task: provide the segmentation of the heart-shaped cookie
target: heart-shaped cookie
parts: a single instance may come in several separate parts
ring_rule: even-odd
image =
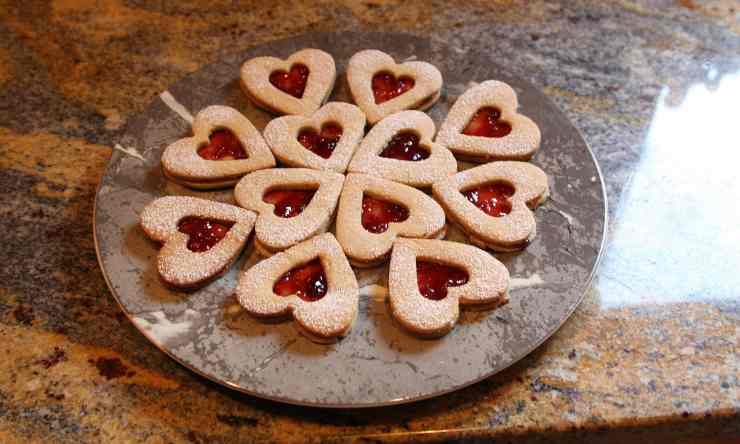
[[[458,159],[474,162],[488,162],[494,160],[529,160],[539,148],[541,136],[538,126],[529,118],[517,112],[518,104],[516,93],[508,84],[490,79],[471,88],[458,98],[450,110],[437,135],[436,141],[450,149]]]
[[[433,195],[442,206],[450,219],[460,226],[474,244],[497,251],[506,252],[521,250],[526,247],[536,234],[536,223],[532,210],[547,199],[549,192],[547,176],[541,169],[527,162],[509,161],[501,161],[487,164],[463,171],[433,185]]]
[[[261,170],[246,176],[235,186],[234,195],[238,205],[259,213],[255,228],[256,237],[255,246],[263,256],[269,256],[278,251],[283,250],[309,238],[326,231],[332,221],[345,177],[338,173],[299,168]]]
[[[394,243],[389,272],[389,302],[391,313],[401,326],[413,334],[424,338],[435,338],[445,335],[454,327],[459,315],[459,309],[484,310],[506,304],[508,300],[509,274],[505,266],[491,255],[474,246],[450,241],[411,239],[398,239]]]
[[[394,241],[397,237],[424,238],[443,238],[446,232],[445,216],[441,207],[430,197],[421,191],[408,186],[372,176],[361,174],[348,174],[340,200],[336,224],[336,236],[353,265],[360,267],[374,266],[386,260],[389,256]]]
[[[348,62],[347,77],[351,93],[355,102],[365,113],[370,124],[374,124],[385,117],[400,111],[411,109],[425,110],[432,106],[439,98],[443,81],[440,71],[434,66],[426,62],[412,61],[397,64],[391,56],[378,50],[363,50],[353,55]]]
[[[198,113],[194,119],[192,127],[193,137],[183,138],[169,145],[163,153],[161,160],[164,176],[176,182],[195,189],[211,189],[232,186],[244,175],[252,171],[275,166],[275,160],[269,148],[258,131],[248,119],[232,108],[224,106],[209,106]]]
[[[323,106],[310,117],[298,116],[285,116],[271,120],[263,131],[265,139],[275,155],[282,163],[292,167],[302,167],[320,170],[329,170],[341,173],[345,172],[352,156],[364,135],[365,119],[364,113],[357,107],[348,103],[330,102]]]
[[[197,288],[211,281],[227,270],[243,249],[252,230],[256,216],[253,212],[232,205],[186,196],[166,196],[155,200],[146,206],[140,215],[140,224],[146,234],[153,240],[163,244],[157,259],[157,269],[163,281],[171,286],[186,289]]]
[[[452,153],[443,146],[432,142],[436,128],[431,118],[423,112],[411,110],[400,112],[385,118],[373,127],[361,143],[349,165],[348,171],[374,175],[415,187],[428,188],[435,182],[452,175],[457,171],[457,163]]]
[[[268,111],[279,114],[293,114],[309,116],[319,108],[328,98],[333,88],[336,76],[335,62],[331,55],[318,49],[303,49],[294,53],[284,60],[273,57],[257,57],[246,61],[241,68],[240,78],[243,91],[256,105]]]
[[[266,319],[279,319],[292,316],[299,331],[311,340],[320,343],[330,343],[348,333],[358,312],[359,291],[355,276],[339,244],[332,234],[325,233],[298,244],[259,263],[242,273],[236,291],[239,302],[251,316]]]

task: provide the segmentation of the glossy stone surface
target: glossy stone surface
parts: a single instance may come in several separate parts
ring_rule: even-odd
[[[585,2],[574,5],[536,1],[523,4],[455,4],[444,14],[435,14],[426,2],[404,2],[402,9],[370,2],[346,2],[340,5],[300,5],[293,9],[234,9],[230,4],[113,2],[104,4],[65,2],[17,2],[0,11],[4,43],[0,48],[0,106],[0,182],[6,192],[1,202],[4,239],[0,253],[7,266],[0,268],[0,330],[6,359],[0,360],[0,442],[86,442],[112,441],[225,442],[321,440],[338,442],[365,435],[384,442],[455,439],[551,442],[630,442],[737,436],[739,420],[737,258],[733,204],[740,197],[733,158],[740,77],[740,29],[735,2],[725,1],[643,1]],[[115,144],[130,149],[120,137],[124,123],[175,81],[214,59],[220,47],[238,52],[273,38],[305,32],[307,24],[316,30],[390,30],[406,27],[464,50],[488,54],[540,88],[579,126],[604,171],[610,207],[608,248],[600,271],[574,316],[549,341],[511,368],[470,387],[436,399],[391,408],[335,411],[289,406],[234,393],[198,377],[153,347],[129,322],[110,295],[96,261],[91,227],[94,192]],[[199,323],[193,311],[173,317],[168,331]],[[190,128],[172,113],[164,124],[185,135]],[[153,284],[144,290],[165,300],[174,297]],[[149,178],[165,191],[185,193],[172,184]],[[552,206],[539,216],[566,222]],[[236,90],[228,103],[250,109]],[[451,85],[447,101],[463,91],[465,85]],[[136,243],[143,242],[134,231],[126,233]],[[206,292],[218,293],[219,284],[211,284]],[[139,163],[135,156],[126,156],[125,163]]]

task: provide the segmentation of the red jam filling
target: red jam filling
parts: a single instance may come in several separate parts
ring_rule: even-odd
[[[209,160],[224,160],[247,159],[247,153],[236,135],[227,129],[219,129],[211,133],[209,137],[209,143],[198,148],[197,152],[200,157]]]
[[[401,132],[394,136],[380,154],[380,157],[411,161],[418,161],[423,160],[429,157],[429,152],[423,148],[419,146],[419,136],[412,132]]]
[[[381,104],[398,96],[413,88],[415,83],[414,79],[403,76],[397,79],[393,74],[386,72],[379,72],[374,75],[372,79],[372,88],[376,105],[377,104]]]
[[[362,205],[362,215],[361,222],[363,227],[368,231],[372,233],[383,233],[388,229],[389,223],[398,222],[402,222],[408,219],[409,215],[408,209],[401,205],[364,195]]]
[[[284,218],[290,218],[299,215],[308,205],[315,194],[316,190],[279,190],[268,191],[263,197],[263,201],[275,205],[274,214]]]
[[[298,141],[307,149],[327,160],[331,156],[339,141],[343,132],[342,127],[334,123],[329,123],[322,126],[320,134],[313,129],[309,128],[302,129],[299,133]]]
[[[417,260],[416,264],[417,270],[417,280],[420,293],[425,297],[429,299],[436,300],[444,299],[447,295],[447,288],[462,285],[468,282],[469,277],[467,272],[459,268],[432,262]]]
[[[311,302],[321,299],[327,292],[327,281],[322,264],[318,258],[306,264],[292,269],[281,276],[274,285],[273,292],[281,296],[287,296],[295,294],[300,298],[306,301]]]
[[[297,98],[302,98],[306,85],[309,73],[309,69],[304,64],[296,64],[291,67],[289,72],[279,70],[271,73],[269,77],[270,83],[279,89]]]
[[[462,133],[466,135],[494,138],[500,138],[509,134],[512,129],[511,125],[507,122],[499,120],[501,113],[499,109],[491,107],[485,107],[478,110],[464,129]]]
[[[180,220],[178,224],[178,230],[190,236],[186,245],[188,249],[194,252],[204,252],[210,249],[225,237],[227,233],[234,223],[232,222],[220,221],[193,216],[189,216]]]
[[[504,182],[493,182],[495,183],[486,184],[473,188],[467,190],[462,193],[467,199],[487,214],[494,217],[501,217],[511,212],[512,205],[508,198],[514,195],[516,189],[511,185]]]

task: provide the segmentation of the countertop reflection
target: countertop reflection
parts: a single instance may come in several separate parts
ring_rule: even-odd
[[[236,6],[230,2],[48,1],[6,2],[0,10],[0,226],[4,238],[0,245],[0,335],[0,442],[141,442],[436,441],[449,440],[565,442],[685,442],[699,437],[740,438],[740,233],[738,229],[740,144],[734,134],[740,121],[740,9],[736,0],[628,0],[563,4],[553,1],[443,2],[380,0],[328,2],[307,1],[280,8],[268,1]],[[282,405],[240,395],[208,382],[176,364],[146,341],[123,316],[107,289],[95,257],[91,221],[96,185],[126,122],[169,85],[203,65],[268,40],[310,31],[374,30],[403,31],[441,40],[460,52],[485,52],[544,91],[580,129],[603,170],[610,208],[610,227],[602,265],[583,303],[558,333],[525,359],[494,377],[440,398],[392,408],[361,410],[321,410]]]
[[[605,256],[599,272],[598,287],[602,309],[624,306],[719,300],[738,302],[740,285],[740,182],[738,166],[740,159],[740,142],[736,133],[740,125],[740,72],[718,75],[715,69],[709,68],[706,81],[691,85],[676,104],[670,104],[671,90],[665,86],[659,95],[643,147],[625,191],[616,204],[616,216]]]

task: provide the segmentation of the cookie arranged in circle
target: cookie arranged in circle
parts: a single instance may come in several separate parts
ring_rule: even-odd
[[[446,230],[444,211],[434,199],[417,189],[398,183],[365,174],[348,174],[340,200],[336,224],[336,236],[353,265],[360,267],[368,267],[377,265],[387,260],[390,255],[393,243],[397,237],[422,238],[440,238],[445,236]]]
[[[261,170],[246,176],[235,186],[234,195],[237,203],[243,207],[258,213],[255,229],[255,247],[264,256],[269,256],[276,252],[281,251],[327,230],[333,219],[344,180],[344,176],[338,173],[299,168]]]
[[[487,162],[495,160],[529,160],[539,148],[541,136],[539,128],[530,118],[518,113],[518,101],[515,91],[506,83],[494,80],[488,80],[469,89],[457,99],[441,126],[435,141],[445,146],[453,152],[458,159],[474,162]]]
[[[192,197],[180,196],[166,196],[153,201],[145,207],[140,216],[140,224],[145,233],[153,240],[162,244],[157,259],[157,270],[162,280],[171,286],[184,289],[193,289],[203,286],[226,271],[239,255],[244,247],[252,230],[256,217],[254,213],[236,206]]]
[[[195,117],[192,126],[193,136],[181,139],[168,146],[163,152],[161,163],[165,177],[180,184],[197,189],[212,189],[233,186],[241,177],[250,172],[275,166],[275,160],[269,148],[259,132],[249,120],[233,108],[214,105],[201,110]]]
[[[474,244],[500,252],[518,251],[526,247],[536,235],[536,223],[532,210],[545,201],[549,194],[548,180],[546,175],[540,168],[527,162],[509,161],[500,161],[479,166],[460,172],[453,176],[434,184],[433,193],[436,200],[441,204],[450,220],[460,226]]]
[[[292,317],[298,330],[310,340],[320,343],[330,343],[347,334],[351,328],[358,312],[359,292],[356,278],[339,244],[332,234],[327,233],[312,238],[262,261],[241,274],[236,291],[238,301],[250,315],[263,319],[282,319]]]
[[[363,137],[366,121],[364,113],[357,107],[351,104],[339,102],[329,102],[309,117],[293,115],[277,118],[270,121],[263,131],[264,138],[280,162],[291,167],[300,167],[344,173],[350,161]]]
[[[392,316],[404,329],[417,336],[425,338],[436,338],[447,334],[456,324],[460,309],[483,310],[494,308],[508,303],[509,273],[504,265],[488,253],[474,246],[450,241],[411,239],[397,239],[394,244],[389,273],[389,305]]]
[[[352,173],[363,173],[373,175],[419,188],[428,188],[434,183],[452,175],[457,171],[457,163],[452,153],[443,146],[432,141],[436,129],[433,120],[423,112],[413,110],[400,112],[385,118],[372,128],[361,143],[347,170]]]
[[[336,79],[336,69],[333,57],[328,53],[318,49],[309,48],[295,52],[285,60],[268,56],[252,58],[242,65],[240,73],[240,82],[243,92],[258,106],[268,111],[279,114],[311,115],[327,100],[331,93]]]
[[[441,73],[433,64],[420,61],[412,61],[397,63],[390,55],[378,50],[363,50],[353,55],[348,62],[347,78],[353,99],[365,113],[370,124],[374,124],[385,117],[403,110],[415,109],[424,110],[430,108],[439,98],[443,82]]]

